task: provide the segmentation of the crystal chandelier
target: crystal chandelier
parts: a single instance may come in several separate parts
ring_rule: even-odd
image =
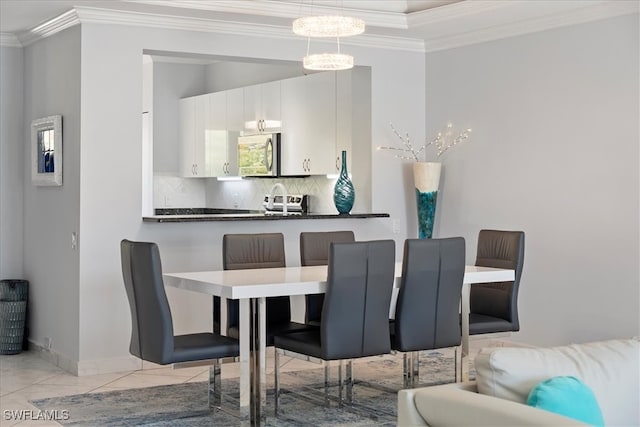
[[[339,53],[322,53],[320,54],[314,54],[305,56],[303,60],[303,65],[305,69],[314,70],[344,70],[353,68],[354,64],[354,58],[350,55]]]
[[[293,21],[293,32],[298,35],[309,37],[344,37],[357,35],[363,33],[365,29],[365,22],[361,19],[352,17],[333,15],[327,16],[312,16],[299,18]]]
[[[354,64],[354,60],[352,56],[340,52],[340,37],[344,37],[362,34],[365,29],[365,22],[361,19],[352,17],[336,15],[323,15],[321,16],[311,16],[299,18],[293,21],[292,29],[295,34],[308,37],[307,53],[303,60],[303,65],[305,69],[326,71],[327,70],[344,70],[353,68]],[[337,53],[329,53],[309,54],[310,48],[311,38],[329,38],[336,37]]]

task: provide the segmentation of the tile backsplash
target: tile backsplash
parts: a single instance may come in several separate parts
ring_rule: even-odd
[[[154,179],[153,208],[162,208],[169,207],[174,208],[197,207],[206,207],[206,184],[204,179],[192,179],[180,177],[173,175],[154,173]]]
[[[177,208],[198,207],[260,210],[265,195],[270,193],[272,186],[276,183],[282,183],[286,188],[288,194],[304,194],[309,195],[309,211],[316,213],[335,213],[336,209],[333,203],[333,190],[336,180],[321,176],[313,176],[305,178],[262,178],[246,179],[235,181],[219,181],[214,178],[200,179],[186,178],[157,174],[154,177],[154,208],[161,208],[168,207]],[[279,189],[276,194],[280,194]]]

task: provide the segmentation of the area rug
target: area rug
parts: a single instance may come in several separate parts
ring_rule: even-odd
[[[305,426],[341,426],[346,427],[395,426],[397,414],[397,390],[402,389],[402,355],[367,358],[367,362],[354,362],[354,376],[356,383],[354,390],[354,406],[339,405],[333,401],[329,408],[323,406],[323,369],[313,369],[283,373],[281,377],[282,391],[278,416],[274,416],[272,391],[273,377],[267,376],[268,394],[266,412],[266,425],[282,427]],[[208,412],[206,382],[195,382],[182,384],[41,399],[32,401],[37,408],[44,411],[68,410],[69,419],[60,421],[61,425],[79,426],[114,426],[195,427],[205,426],[228,427],[240,425],[239,419],[223,411]],[[422,352],[420,363],[420,378],[422,386],[454,382],[454,359],[435,352]],[[222,380],[222,389],[227,397],[224,406],[233,407],[238,395],[238,378]],[[333,379],[337,379],[337,366],[332,371]],[[337,388],[331,390],[332,395],[337,396]]]

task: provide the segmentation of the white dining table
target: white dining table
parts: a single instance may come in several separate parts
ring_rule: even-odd
[[[239,342],[240,384],[240,417],[243,425],[258,426],[264,424],[266,417],[264,409],[266,402],[265,344],[266,340],[265,314],[267,297],[317,294],[326,293],[327,266],[292,267],[257,269],[164,273],[165,285],[209,295],[230,299],[239,300],[239,318],[240,338]],[[469,306],[470,286],[477,283],[513,281],[515,276],[514,270],[472,266],[465,266],[461,303],[462,355],[457,380],[467,381],[469,373]],[[395,268],[395,277],[394,288],[399,288],[403,262],[397,262]],[[389,313],[393,317],[393,307]]]

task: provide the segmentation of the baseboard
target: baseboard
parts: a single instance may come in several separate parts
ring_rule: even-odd
[[[42,345],[29,341],[29,350],[48,362],[76,376],[82,376],[131,371],[145,369],[154,369],[159,367],[160,365],[144,362],[133,356],[117,358],[81,361],[73,360],[51,349],[46,349]]]
[[[64,370],[77,376],[77,361],[71,359],[66,356],[51,349],[47,349],[39,344],[29,340],[29,351],[37,354],[42,359]]]

